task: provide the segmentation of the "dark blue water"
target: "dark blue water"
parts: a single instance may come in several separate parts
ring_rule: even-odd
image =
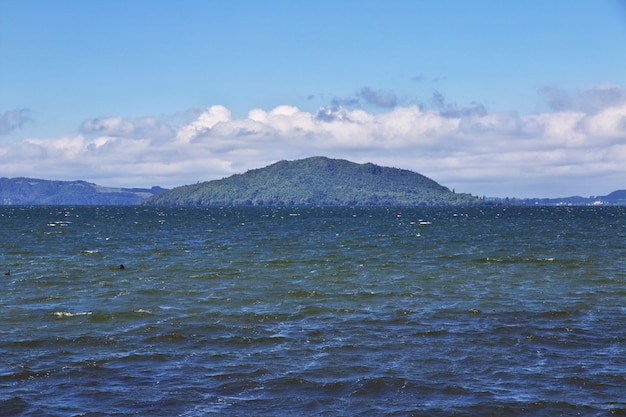
[[[626,415],[626,207],[501,208],[166,208],[122,207],[4,207],[0,208],[0,264],[11,275],[0,276],[0,416],[161,416],[252,415],[517,416]]]

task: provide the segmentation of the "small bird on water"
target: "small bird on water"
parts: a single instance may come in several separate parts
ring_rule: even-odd
[[[3,275],[8,276],[10,276],[11,272],[10,274],[10,269]]]
[[[120,264],[119,269],[124,269],[125,268],[123,264]]]

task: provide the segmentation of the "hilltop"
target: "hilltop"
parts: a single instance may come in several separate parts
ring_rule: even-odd
[[[149,189],[139,188],[115,188],[101,186],[81,180],[73,181],[64,181],[46,180],[20,177],[16,178],[8,178],[2,177],[0,181],[0,205],[130,205],[135,204],[141,200],[166,190],[157,186]]]
[[[172,205],[231,206],[235,205],[254,206],[292,206],[301,205],[324,206],[397,206],[482,204],[482,200],[469,194],[456,193],[428,178],[420,174],[407,170],[379,166],[371,163],[359,164],[350,161],[320,157],[312,157],[294,161],[281,161],[260,169],[256,169],[222,179],[177,187],[144,200],[141,204],[150,205]]]

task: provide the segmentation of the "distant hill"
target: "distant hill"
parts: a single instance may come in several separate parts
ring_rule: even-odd
[[[617,190],[605,196],[596,196],[586,197],[576,196],[556,198],[530,198],[520,199],[516,198],[498,199],[489,199],[490,202],[505,204],[544,206],[590,206],[613,205],[617,205],[621,206],[626,205],[626,190]]]
[[[313,157],[305,159],[292,161],[281,161],[260,169],[256,169],[222,179],[178,187],[144,200],[142,204],[148,205],[255,206],[292,206],[301,205],[324,206],[394,206],[482,204],[482,200],[469,194],[458,194],[422,175],[411,171],[379,166],[371,163],[359,164],[347,161],[322,157]]]
[[[37,179],[18,177],[20,178],[0,178],[0,205],[132,205],[141,200],[166,190],[157,186],[149,189],[135,188],[117,188],[105,187],[83,181],[58,181]]]
[[[626,205],[626,190],[618,190],[613,192],[606,196],[597,197],[602,201],[605,201],[610,204],[622,205]]]

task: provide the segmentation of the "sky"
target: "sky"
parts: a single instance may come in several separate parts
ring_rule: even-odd
[[[501,0],[287,0],[132,0],[0,0],[0,177],[26,177],[57,180],[84,180],[111,187],[171,187],[227,177],[279,161],[324,156],[416,171],[456,191],[491,197],[554,197],[603,195],[626,187],[626,0],[528,0],[517,2]]]

